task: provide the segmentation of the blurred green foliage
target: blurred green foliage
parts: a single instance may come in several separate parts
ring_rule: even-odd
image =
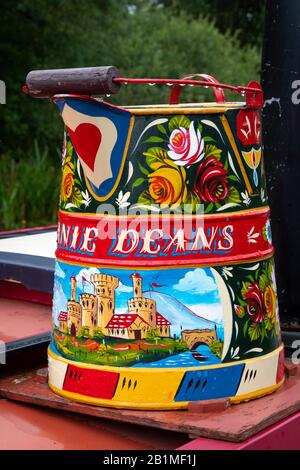
[[[49,156],[49,152],[46,147],[42,152],[35,140],[33,148],[28,156],[24,154],[24,158],[15,159],[12,151],[0,155],[0,167],[1,171],[0,186],[0,230],[5,230],[18,228],[40,226],[50,224],[56,222],[60,180],[59,161],[58,155],[55,160]]]
[[[2,0],[1,5],[2,24],[0,30],[0,79],[5,81],[7,89],[7,105],[1,106],[0,121],[0,172],[5,176],[0,183],[0,225],[2,229],[50,222],[54,221],[57,203],[59,167],[58,150],[62,137],[63,126],[55,108],[49,100],[34,100],[22,94],[21,88],[29,71],[35,69],[112,65],[118,66],[123,76],[140,77],[177,77],[186,73],[208,73],[215,76],[221,81],[236,84],[247,84],[250,80],[259,78],[260,60],[260,50],[255,41],[248,41],[227,22],[225,30],[224,15],[220,25],[220,19],[227,11],[227,18],[238,15],[245,20],[240,23],[247,39],[246,28],[249,15],[249,4],[241,13],[238,1],[230,0],[223,2],[200,0],[171,1],[157,0],[74,0],[16,0]],[[167,102],[170,88],[127,85],[122,87],[118,94],[108,99],[115,104],[133,104]],[[202,101],[206,96],[206,91],[193,87],[182,91],[182,101]],[[38,148],[46,149],[42,154]],[[230,4],[236,9],[230,11]]]

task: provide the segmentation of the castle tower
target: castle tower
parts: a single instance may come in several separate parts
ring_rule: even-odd
[[[76,300],[76,284],[77,284],[75,276],[71,276],[71,300],[69,300],[67,305],[68,321],[68,330],[70,334],[74,336],[78,334],[82,325],[81,321],[82,313],[82,309],[80,304]]]
[[[82,327],[86,327],[85,326],[89,327],[89,332],[92,336],[94,328],[97,326],[97,301],[96,296],[92,294],[84,293],[79,296],[79,300],[82,310]]]
[[[114,276],[102,274],[92,274],[90,278],[91,281],[95,287],[95,294],[97,301],[96,312],[97,310],[97,326],[101,328],[104,334],[108,334],[108,331],[106,327],[114,313],[115,307],[115,290],[119,284],[119,279]]]
[[[76,301],[76,289],[77,283],[76,278],[75,276],[71,276],[71,299],[72,301]]]
[[[142,278],[139,273],[132,273],[130,277],[132,278],[133,286],[134,297],[142,297]]]
[[[151,326],[151,328],[156,328],[156,304],[155,300],[143,297],[133,297],[128,300],[128,313],[132,315],[137,314]]]
[[[133,285],[133,289],[134,297],[128,300],[128,314],[137,314],[147,322],[152,328],[156,328],[156,302],[152,299],[144,298],[142,294],[142,278],[139,273],[134,273],[130,276],[132,279]]]

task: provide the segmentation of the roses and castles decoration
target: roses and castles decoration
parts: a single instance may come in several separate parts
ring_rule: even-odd
[[[53,308],[53,339],[49,349],[49,386],[58,394],[76,400],[97,405],[123,408],[162,409],[186,408],[191,401],[229,397],[232,402],[238,402],[271,393],[283,383],[283,346],[281,341],[272,243],[261,137],[261,109],[263,102],[260,85],[253,81],[248,88],[225,86],[206,75],[206,84],[215,88],[216,103],[179,104],[174,89],[180,85],[175,82],[170,105],[119,107],[89,96],[88,90],[81,94],[59,88],[59,94],[52,96],[65,124]],[[225,103],[223,87],[245,95],[245,102]],[[150,83],[169,83],[169,80],[151,79]],[[188,77],[181,84],[198,84]],[[115,78],[117,84],[134,80]]]

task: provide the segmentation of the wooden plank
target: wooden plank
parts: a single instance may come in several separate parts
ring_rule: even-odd
[[[173,431],[195,436],[224,440],[234,442],[240,442],[294,413],[300,409],[300,381],[298,368],[298,374],[289,378],[281,388],[273,394],[250,402],[232,406],[223,411],[208,412],[182,411],[145,411],[127,410],[99,407],[72,402],[53,393],[45,383],[41,383],[36,377],[36,371],[21,374],[0,379],[0,395],[9,399],[86,415]]]

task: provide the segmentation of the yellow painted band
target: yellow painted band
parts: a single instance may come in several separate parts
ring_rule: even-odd
[[[285,380],[285,376],[279,383],[272,386],[266,387],[257,391],[246,394],[230,397],[230,402],[234,404],[238,404],[242,402],[249,401],[253,399],[259,398],[261,397],[272,393],[280,387],[282,386]]]
[[[226,112],[230,108],[197,108],[199,109],[191,108],[169,108],[155,108],[145,109],[147,108],[139,109],[128,109],[132,114],[137,115],[153,115],[160,114],[164,115],[187,114],[217,114]]]
[[[124,408],[125,409],[153,410],[185,409],[188,407],[188,402],[180,402],[158,403],[142,403],[122,402],[115,402],[112,400],[95,398],[71,392],[66,391],[59,389],[54,386],[49,382],[48,384],[51,390],[55,393],[63,397],[76,401],[88,404],[120,409]]]
[[[122,376],[129,378],[138,380],[140,375],[144,380],[149,381],[157,386],[165,387],[166,378],[168,380],[169,393],[164,393],[164,388],[162,394],[157,393],[157,389],[153,391],[151,398],[151,390],[143,385],[143,390],[148,394],[152,401],[145,402],[144,393],[138,393],[131,396],[131,391],[121,390],[118,383],[114,396],[110,399],[102,399],[63,390],[56,387],[49,382],[49,386],[55,393],[69,399],[89,404],[107,407],[148,410],[152,410],[187,409],[189,401],[175,402],[174,398],[180,385],[183,376],[185,372],[190,370],[213,369],[230,366],[240,363],[253,363],[272,355],[279,355],[284,345],[281,345],[277,350],[260,357],[228,364],[214,365],[206,367],[190,368],[158,369],[140,368],[136,369],[105,366],[98,366],[90,364],[78,363],[58,356],[49,350],[49,356],[55,360],[80,367],[87,368],[98,369],[102,371],[113,371],[120,374],[119,384],[122,380]],[[252,392],[238,396],[228,397],[233,405],[244,401],[248,401],[272,393],[284,383],[284,377],[280,383]],[[160,402],[156,402],[156,396],[159,396]]]
[[[137,105],[133,105],[123,106],[120,108],[131,112],[137,109],[140,110],[144,110],[153,109],[157,110],[162,109],[172,109],[177,108],[178,110],[185,109],[194,109],[198,110],[204,108],[208,109],[214,108],[227,109],[245,108],[245,102],[228,102],[224,103],[208,102],[201,102],[203,103],[195,102],[187,102],[189,103],[165,104],[167,103],[157,104]]]

